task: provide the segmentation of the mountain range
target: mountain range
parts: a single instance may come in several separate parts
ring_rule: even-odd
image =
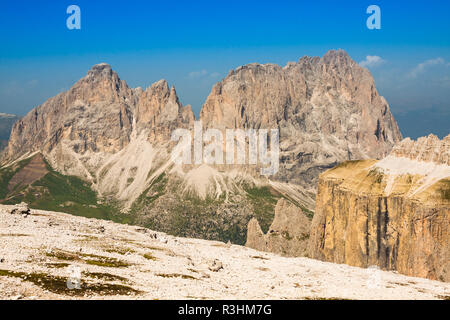
[[[170,138],[173,131],[180,128],[192,129],[195,119],[191,106],[182,105],[173,86],[162,79],[146,89],[132,88],[106,63],[96,65],[70,89],[48,100],[14,123],[8,145],[1,155],[0,183],[2,187],[0,197],[5,204],[27,201],[32,207],[136,224],[176,235],[245,243],[248,222],[254,217],[265,233],[273,222],[276,203],[281,199],[296,207],[311,219],[315,208],[316,186],[320,173],[344,161],[383,158],[403,138],[385,99],[378,94],[370,72],[360,66],[343,50],[331,50],[322,57],[304,57],[283,67],[272,64],[251,64],[237,68],[215,85],[202,108],[199,119],[205,128],[228,129],[280,129],[280,168],[276,174],[268,177],[259,175],[258,165],[181,165],[172,163],[170,156],[174,143]]]

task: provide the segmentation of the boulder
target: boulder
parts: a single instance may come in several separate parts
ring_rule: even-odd
[[[21,203],[14,206],[10,211],[11,214],[20,214],[26,216],[27,216],[30,214],[30,210],[27,203],[21,202]]]
[[[212,261],[208,267],[209,270],[214,272],[218,272],[219,270],[223,269],[223,265],[221,261],[217,259],[216,259]]]
[[[246,246],[257,250],[276,253],[286,256],[305,256],[307,252],[311,222],[307,214],[301,208],[282,198],[277,202],[275,209],[275,217],[266,235],[264,234],[256,218],[252,218],[248,224],[247,239]]]

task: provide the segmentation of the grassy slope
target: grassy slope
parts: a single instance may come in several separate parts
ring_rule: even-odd
[[[281,195],[273,189],[269,187],[265,186],[261,187],[251,186],[252,187],[246,186],[244,188],[248,195],[248,198],[253,208],[253,213],[257,220],[263,232],[266,234],[274,218],[274,212],[276,204],[279,199]]]
[[[90,188],[89,184],[78,178],[73,176],[65,176],[55,171],[47,164],[48,173],[42,178],[31,185],[23,187],[8,194],[6,200],[0,201],[5,204],[14,204],[23,201],[28,203],[32,208],[39,209],[63,212],[86,217],[113,220],[119,222],[126,222],[126,216],[122,217],[114,206],[100,203],[97,194]],[[15,173],[24,167],[30,159],[21,162],[18,167],[14,169],[8,168],[0,170],[0,198],[5,199],[7,192],[7,186],[9,181]]]
[[[17,172],[27,165],[31,160],[31,158],[29,158],[19,162],[15,165],[11,167],[1,168],[0,171],[0,199],[4,199],[7,196],[8,192],[8,186],[9,182],[16,172]]]
[[[233,215],[223,215],[217,214],[224,206],[224,198],[214,199],[209,198],[201,199],[196,196],[183,194],[175,185],[168,186],[168,177],[162,173],[137,200],[132,207],[129,214],[120,213],[116,206],[100,203],[98,196],[85,181],[73,176],[65,176],[55,171],[47,164],[48,173],[42,178],[29,186],[23,186],[9,193],[7,188],[9,181],[15,174],[29,163],[30,159],[26,159],[13,168],[0,169],[0,198],[0,202],[7,204],[14,204],[23,201],[28,203],[32,208],[64,212],[81,216],[111,220],[122,223],[137,224],[176,235],[187,236],[194,234],[209,238],[243,244],[246,239],[246,225],[250,216],[237,221]],[[249,209],[249,213],[256,217],[265,231],[269,228],[274,216],[274,208],[280,196],[267,187],[245,186],[246,195],[244,197]],[[166,204],[167,212],[160,211],[157,218],[144,219],[146,208],[152,208],[161,196],[166,195],[170,194],[170,202],[164,196],[161,201]],[[242,203],[233,203],[229,206],[240,207]]]
[[[172,181],[164,173],[154,180],[147,190],[136,200],[128,214],[119,212],[117,205],[102,203],[95,191],[91,189],[88,183],[76,177],[63,175],[55,171],[46,163],[49,173],[29,186],[21,187],[9,193],[7,187],[10,179],[31,160],[27,159],[19,163],[14,169],[8,168],[0,169],[0,199],[8,199],[0,202],[7,204],[13,204],[23,201],[27,202],[32,208],[63,212],[86,217],[112,220],[116,222],[141,225],[157,230],[180,236],[191,236],[226,241],[230,240],[234,243],[244,244],[246,240],[247,223],[251,217],[256,217],[263,231],[267,232],[274,217],[274,209],[278,200],[282,196],[272,188],[267,186],[258,187],[253,185],[243,185],[244,194],[240,194],[236,197],[232,196],[227,201],[222,197],[218,199],[212,198],[201,199],[195,195],[188,195],[182,192],[183,185],[178,181]]]
[[[267,186],[257,187],[253,185],[243,185],[244,193],[230,194],[226,201],[224,196],[217,199],[209,197],[202,199],[194,194],[188,194],[183,190],[184,186],[181,181],[173,181],[162,173],[135,202],[131,209],[131,216],[138,220],[134,222],[155,230],[160,230],[173,235],[189,237],[198,237],[223,241],[229,241],[243,245],[246,241],[247,224],[251,217],[256,217],[265,233],[269,229],[274,217],[274,209],[278,200],[282,195]]]

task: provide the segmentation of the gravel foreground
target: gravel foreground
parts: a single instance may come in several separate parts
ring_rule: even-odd
[[[450,299],[450,284],[426,279],[410,277],[373,268],[366,269],[318,261],[307,258],[287,258],[236,245],[213,241],[175,237],[141,227],[119,224],[109,221],[85,218],[62,213],[37,210],[31,210],[29,215],[18,213],[10,214],[12,207],[0,205],[0,299],[205,299]]]

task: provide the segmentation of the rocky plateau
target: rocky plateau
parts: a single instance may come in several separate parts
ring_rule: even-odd
[[[317,259],[361,267],[375,266],[387,270],[394,270],[407,275],[423,277],[450,282],[450,135],[441,140],[433,134],[415,141],[406,138],[391,151],[390,155],[381,160],[364,160],[345,162],[321,174],[319,180],[315,214],[312,222],[310,241],[310,257]]]
[[[119,224],[109,221],[74,216],[69,214],[31,209],[24,215],[16,206],[0,206],[0,299],[16,300],[67,299],[311,299],[315,300],[332,299],[450,299],[450,284],[422,278],[410,277],[377,269],[365,269],[315,260],[303,257],[286,258],[272,253],[260,252],[246,247],[215,241],[176,237],[142,227]]]

